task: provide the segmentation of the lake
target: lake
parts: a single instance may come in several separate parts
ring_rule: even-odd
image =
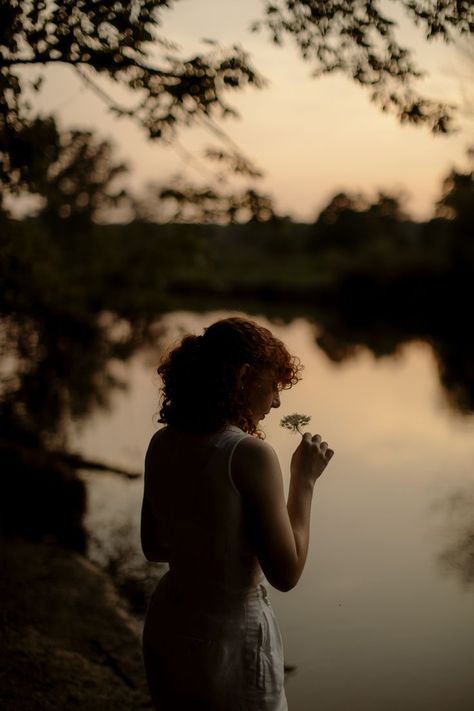
[[[313,503],[310,550],[305,570],[296,588],[286,594],[269,589],[284,639],[286,663],[296,667],[285,682],[290,711],[471,711],[474,707],[474,528],[474,417],[457,414],[447,407],[438,377],[437,366],[428,343],[411,342],[394,356],[376,359],[365,348],[341,363],[332,363],[316,344],[317,326],[303,319],[271,324],[265,317],[251,317],[272,329],[304,363],[303,381],[281,395],[281,407],[265,418],[263,428],[279,456],[287,487],[290,456],[299,438],[278,426],[281,416],[295,412],[311,415],[310,431],[322,433],[336,454],[316,486]],[[71,447],[90,457],[141,471],[146,446],[157,425],[158,382],[155,370],[160,351],[188,331],[195,332],[228,313],[173,312],[160,319],[155,348],[145,347],[126,363],[113,363],[115,374],[121,376],[128,387],[113,394],[110,411],[95,411],[85,422],[72,428]],[[99,538],[113,535],[113,531],[128,525],[137,550],[142,481],[130,481],[111,474],[88,474],[88,528]]]

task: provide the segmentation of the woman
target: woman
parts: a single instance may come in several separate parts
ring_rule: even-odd
[[[151,561],[168,561],[171,569],[161,580],[151,600],[144,627],[143,646],[146,672],[154,706],[161,711],[285,711],[287,704],[284,690],[283,653],[280,632],[262,579],[284,592],[295,586],[303,570],[308,548],[311,503],[314,485],[334,453],[318,435],[305,434],[292,457],[289,496],[285,503],[281,471],[274,449],[264,442],[258,424],[271,409],[280,405],[279,392],[300,380],[300,363],[270,331],[249,320],[235,317],[217,321],[200,336],[187,335],[164,359],[157,370],[163,381],[160,421],[166,425],[153,436],[146,457],[141,536],[144,555]]]

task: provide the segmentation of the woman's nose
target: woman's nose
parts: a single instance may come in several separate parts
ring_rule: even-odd
[[[272,405],[273,408],[277,408],[280,407],[280,398],[278,393],[277,392],[274,396],[273,400]]]

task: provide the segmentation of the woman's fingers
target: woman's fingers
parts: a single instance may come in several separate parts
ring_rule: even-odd
[[[322,440],[322,436],[320,434],[316,434],[312,436],[310,433],[304,432],[303,439],[310,443],[317,446],[316,447],[323,456],[325,462],[327,463],[332,458],[334,454],[334,450],[329,448],[328,442]]]
[[[309,478],[314,483],[321,475],[334,454],[334,450],[330,449],[327,441],[323,441],[320,434],[311,435],[310,433],[305,432],[300,443],[293,454],[291,463],[292,471],[300,470],[303,476]]]
[[[322,441],[322,438],[320,434],[314,434],[316,435],[312,436],[311,441],[318,446],[320,451],[324,454],[326,452],[328,448],[328,444],[326,441]]]
[[[321,435],[317,434],[312,437],[312,442],[317,445],[326,462],[330,460],[334,454],[334,450],[329,448],[328,442],[322,440]]]

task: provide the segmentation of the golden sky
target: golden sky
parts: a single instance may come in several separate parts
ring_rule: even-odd
[[[273,196],[278,211],[301,221],[312,221],[336,191],[362,191],[371,197],[379,190],[407,194],[407,211],[419,220],[429,217],[440,190],[442,180],[452,167],[465,168],[466,148],[473,143],[474,116],[459,115],[459,132],[448,137],[432,135],[428,129],[400,126],[394,117],[383,114],[369,102],[366,92],[339,75],[313,80],[310,65],[303,62],[290,42],[283,48],[272,46],[264,32],[253,35],[248,28],[253,20],[258,19],[262,5],[251,0],[181,0],[171,9],[163,12],[162,34],[180,45],[183,52],[206,51],[202,38],[215,38],[223,45],[238,43],[249,51],[253,64],[270,82],[268,87],[260,91],[249,88],[228,98],[241,115],[240,120],[228,119],[223,125],[226,131],[266,174],[258,189]],[[196,182],[209,181],[201,163],[184,159],[178,147],[150,141],[132,121],[113,117],[97,97],[83,87],[70,67],[48,67],[44,88],[38,102],[45,113],[55,113],[64,127],[93,128],[102,136],[113,140],[117,147],[117,159],[126,160],[132,171],[130,185],[137,193],[145,183],[152,181],[163,184],[180,172]],[[441,43],[427,43],[420,32],[396,13],[396,3],[385,2],[387,15],[400,21],[400,42],[415,49],[418,64],[430,73],[419,87],[425,95],[463,105],[463,94],[469,93],[474,70],[454,46],[447,47]],[[201,129],[183,129],[179,136],[180,145],[197,157],[205,146],[217,141]]]

